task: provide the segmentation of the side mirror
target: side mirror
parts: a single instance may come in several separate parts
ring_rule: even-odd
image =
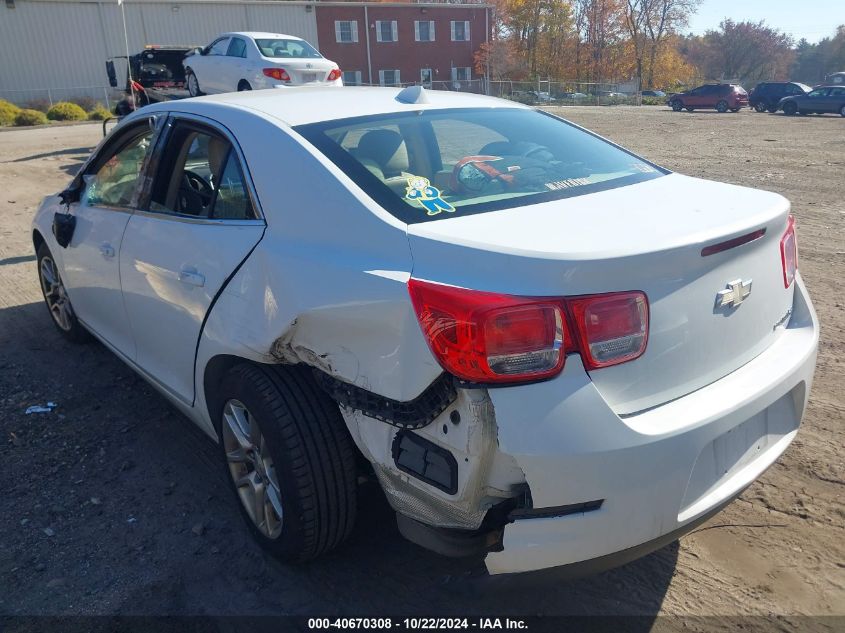
[[[62,204],[66,206],[80,201],[81,196],[81,189],[82,191],[81,181],[77,182],[75,178],[70,186],[58,194]]]
[[[115,66],[113,60],[106,60],[106,69],[110,87],[117,88],[117,80]]]

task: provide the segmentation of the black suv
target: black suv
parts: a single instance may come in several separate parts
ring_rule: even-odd
[[[749,96],[749,105],[758,112],[768,111],[773,113],[777,111],[779,102],[783,97],[801,95],[807,94],[812,89],[808,86],[797,82],[761,82],[751,92]]]

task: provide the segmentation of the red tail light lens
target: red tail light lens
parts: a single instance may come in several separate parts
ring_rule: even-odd
[[[562,307],[554,300],[528,298],[475,291],[410,279],[409,290],[419,322],[433,353],[444,369],[464,380],[486,383],[516,382],[551,377],[562,369],[564,361],[564,317]]]
[[[579,297],[568,300],[573,320],[573,324],[579,348],[586,368],[593,369],[609,366],[632,360],[643,354],[647,343],[649,311],[646,296],[641,292],[625,292]]]
[[[265,76],[275,79],[279,81],[284,81],[288,82],[291,80],[290,76],[284,68],[266,68],[262,71]]]
[[[566,352],[580,350],[586,368],[594,369],[632,360],[642,354],[646,346],[648,330],[648,304],[643,292],[616,293],[572,298],[533,298],[482,292],[411,279],[408,284],[411,297],[419,322],[434,356],[445,370],[464,380],[482,383],[512,383],[548,378],[559,373],[564,365]]]
[[[784,287],[788,289],[793,282],[798,265],[797,256],[797,244],[794,223],[794,217],[790,214],[788,218],[786,230],[780,241],[780,246],[783,274]]]
[[[328,77],[328,81],[334,81],[340,78],[341,77],[341,73],[340,69],[336,68],[329,73]]]

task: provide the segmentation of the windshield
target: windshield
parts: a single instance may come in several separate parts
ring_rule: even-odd
[[[668,172],[600,138],[567,122],[540,111],[508,108],[430,110],[403,114],[381,115],[339,120],[299,126],[295,129],[318,148],[377,202],[401,221],[415,223],[527,205],[604,190],[658,177]]]
[[[303,40],[293,39],[274,39],[256,39],[256,44],[264,57],[275,58],[322,58],[321,54],[307,42]]]

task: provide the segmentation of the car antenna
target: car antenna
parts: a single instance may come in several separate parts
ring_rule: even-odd
[[[401,90],[396,96],[396,100],[402,103],[411,104],[423,104],[428,102],[427,94],[423,86],[417,85],[409,86]]]

